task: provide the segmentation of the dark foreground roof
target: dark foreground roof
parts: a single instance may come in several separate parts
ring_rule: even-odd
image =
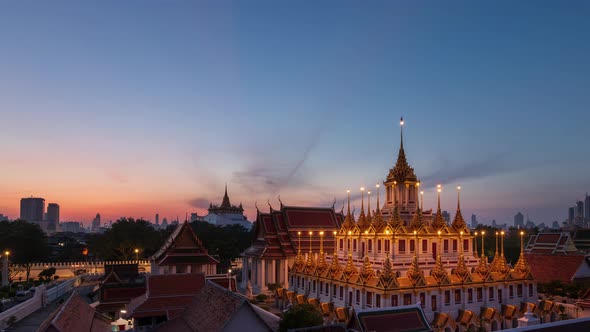
[[[509,332],[575,332],[590,331],[590,317],[585,318],[560,321],[532,326],[504,330],[502,331]]]
[[[51,332],[55,331],[64,332],[106,332],[111,331],[111,322],[109,318],[100,314],[92,307],[88,303],[82,299],[78,293],[74,291],[67,301],[57,308],[38,328],[37,332]]]

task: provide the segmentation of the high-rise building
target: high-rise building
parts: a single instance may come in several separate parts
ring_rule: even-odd
[[[156,214],[155,217],[155,225],[158,226],[159,226],[159,214]]]
[[[578,201],[576,204],[576,217],[583,217],[584,215],[584,202],[582,201]]]
[[[590,196],[586,193],[584,205],[585,211],[584,215],[585,219],[590,220]]]
[[[101,217],[99,213],[98,212],[92,222],[91,232],[97,232],[100,230],[101,224]]]
[[[471,222],[472,228],[476,228],[478,225],[478,223],[477,218],[475,214],[472,214],[471,218]]]
[[[571,223],[574,221],[575,215],[575,207],[570,207],[568,210],[568,222]]]
[[[525,226],[524,221],[524,215],[520,212],[518,212],[514,217],[514,227],[521,228],[522,228]]]
[[[21,198],[20,215],[20,219],[32,222],[42,221],[45,218],[43,218],[45,210],[45,200],[42,198],[29,197],[29,198]]]
[[[443,217],[449,225],[450,221],[451,223],[451,216],[448,211],[443,211],[442,214]]]
[[[162,225],[161,225],[163,229],[167,228],[168,224],[167,218],[163,218]]]
[[[58,204],[56,203],[49,203],[47,207],[47,216],[46,220],[49,222],[48,226],[48,230],[51,231],[55,231],[60,220],[60,208]]]

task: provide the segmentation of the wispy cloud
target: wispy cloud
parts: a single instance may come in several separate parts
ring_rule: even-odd
[[[551,160],[533,161],[534,160],[523,161],[518,159],[516,155],[509,153],[501,153],[477,160],[473,160],[467,163],[463,162],[459,165],[455,165],[445,158],[441,156],[435,163],[437,166],[436,171],[421,177],[422,182],[427,184],[456,182],[459,180],[468,180],[482,178],[510,173],[547,165],[556,162]]]
[[[203,209],[207,209],[209,207],[210,201],[209,199],[201,197],[197,197],[199,198],[190,199],[188,202],[188,204],[192,207]]]

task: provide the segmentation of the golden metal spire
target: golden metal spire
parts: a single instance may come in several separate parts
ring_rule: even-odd
[[[441,190],[441,186],[439,183],[437,186],[437,211],[440,211],[441,210],[440,203],[440,195],[442,188]]]
[[[371,220],[371,216],[370,199],[371,191],[367,191],[368,199],[368,203],[367,220],[367,227]]]
[[[421,205],[423,211],[424,207],[424,203],[423,201],[424,197],[424,191],[420,191]]]
[[[380,186],[377,182],[376,186],[377,190],[377,206],[376,211],[379,212],[380,210],[380,205],[379,201],[380,195]]]
[[[365,282],[370,278],[374,276],[375,276],[375,272],[372,267],[372,265],[368,256],[369,255],[365,255],[363,262],[363,264],[359,273],[360,276],[363,280]]]
[[[519,259],[515,265],[514,269],[519,272],[526,276],[530,275],[531,269],[526,259],[524,252],[524,232],[520,230],[520,245],[521,247]]]
[[[313,232],[311,231],[309,231],[309,252],[311,255],[312,251],[312,236]]]
[[[438,184],[437,187],[437,211],[432,225],[435,229],[439,229],[443,228],[446,224],[446,220],[443,218],[440,205],[440,194],[442,189],[440,184]]]
[[[452,223],[452,226],[455,230],[466,229],[466,224],[462,215],[460,207],[460,196],[461,186],[457,186],[457,211],[455,215],[454,219]]]

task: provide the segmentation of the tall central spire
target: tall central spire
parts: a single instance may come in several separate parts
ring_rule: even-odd
[[[400,119],[400,151],[403,151],[403,126],[404,124],[403,115]]]
[[[225,191],[221,206],[222,207],[227,208],[231,208],[231,204],[230,203],[227,191],[227,182],[225,185]]]

